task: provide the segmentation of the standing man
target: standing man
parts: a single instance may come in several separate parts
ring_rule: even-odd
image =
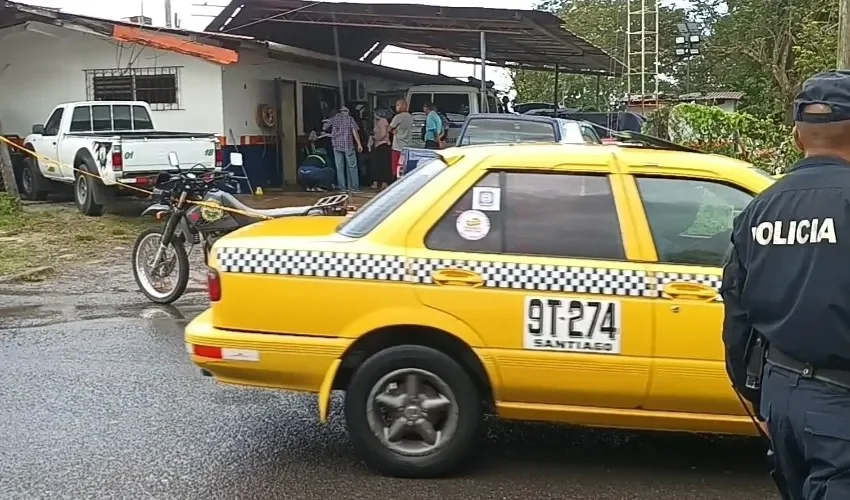
[[[357,163],[357,154],[363,150],[359,132],[359,128],[355,121],[350,115],[348,107],[342,106],[337,114],[332,117],[324,126],[324,130],[330,130],[332,138],[332,144],[337,175],[337,184],[341,190],[348,190],[359,193],[359,175]]]
[[[442,146],[442,142],[440,138],[443,132],[442,120],[437,112],[436,106],[432,103],[428,103],[423,106],[423,110],[426,115],[424,139],[425,148],[430,149],[440,149]]]
[[[725,306],[724,333],[727,370],[736,390],[759,410],[775,454],[777,485],[786,484],[785,498],[793,500],[827,500],[850,499],[850,258],[850,97],[850,72],[839,71],[817,74],[805,82],[794,103],[794,140],[806,157],[794,165],[789,173],[755,198],[735,220],[732,233],[733,248],[724,270],[721,292]]]
[[[408,105],[407,101],[403,99],[399,99],[395,104],[396,114],[390,123],[390,131],[393,135],[392,144],[392,170],[395,174],[394,177],[398,177],[401,173],[399,169],[399,162],[404,149],[410,147],[414,123],[413,117],[408,111]]]

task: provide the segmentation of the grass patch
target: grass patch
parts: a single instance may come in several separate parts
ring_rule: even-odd
[[[0,195],[0,277],[16,274],[49,266],[53,268],[35,274],[30,280],[39,281],[64,268],[83,262],[110,257],[120,250],[129,251],[137,235],[142,231],[157,224],[154,220],[109,214],[98,217],[90,217],[80,214],[74,206],[52,204],[14,208],[7,197]]]

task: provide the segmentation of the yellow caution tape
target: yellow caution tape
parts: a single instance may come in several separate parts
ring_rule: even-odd
[[[216,209],[249,217],[267,220],[274,219],[259,213],[246,211],[222,206],[220,204],[194,200],[186,200],[187,203],[209,208]],[[31,150],[12,141],[0,135],[0,141],[16,149],[48,164],[59,167],[65,166],[60,162]],[[119,183],[121,187],[145,194],[148,196],[154,195],[152,191],[140,188],[129,184]],[[85,175],[102,180],[101,176],[75,167],[71,167],[72,171]]]

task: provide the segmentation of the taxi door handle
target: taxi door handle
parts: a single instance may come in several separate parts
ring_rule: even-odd
[[[480,275],[471,271],[460,269],[441,269],[436,271],[432,272],[432,278],[435,283],[439,285],[461,286],[474,287],[479,287],[484,285],[484,278]]]
[[[677,282],[668,284],[663,287],[663,292],[667,295],[673,298],[678,298],[696,300],[703,300],[708,301],[716,299],[719,294],[715,288],[705,285],[696,283]]]

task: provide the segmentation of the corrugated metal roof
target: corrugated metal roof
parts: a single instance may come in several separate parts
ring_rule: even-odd
[[[340,56],[349,59],[359,59],[377,45],[392,45],[424,53],[457,59],[480,57],[480,33],[485,32],[487,61],[505,67],[551,70],[557,64],[564,73],[620,74],[624,66],[602,50],[565,28],[563,20],[548,12],[523,10],[400,4],[371,4],[319,2],[296,0],[234,0],[207,26],[207,31],[244,34],[292,46],[307,48],[332,55],[336,53],[333,27],[337,27]]]
[[[698,92],[680,95],[679,100],[741,100],[746,93],[733,91],[717,91],[715,92],[710,92],[702,93]]]

